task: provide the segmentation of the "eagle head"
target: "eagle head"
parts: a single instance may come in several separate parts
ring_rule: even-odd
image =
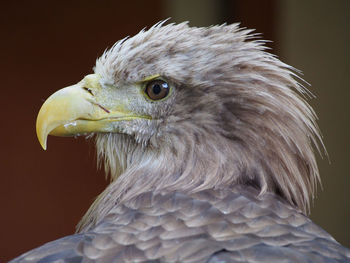
[[[241,29],[237,24],[213,26],[205,28],[189,27],[186,23],[165,25],[162,21],[147,30],[143,30],[136,35],[119,41],[98,59],[93,74],[88,75],[79,83],[55,92],[43,105],[37,118],[37,134],[42,146],[46,148],[47,135],[70,136],[95,134],[98,155],[111,177],[111,183],[90,209],[81,226],[87,227],[109,212],[110,206],[146,191],[180,191],[189,193],[211,188],[229,188],[238,184],[256,186],[262,196],[265,192],[274,192],[304,212],[308,210],[319,176],[312,145],[322,144],[315,120],[315,114],[305,100],[309,93],[299,82],[295,70],[267,52],[263,41],[256,38],[251,30]]]

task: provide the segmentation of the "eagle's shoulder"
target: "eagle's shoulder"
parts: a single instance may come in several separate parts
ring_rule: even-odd
[[[269,193],[259,196],[258,191],[251,187],[238,186],[231,190],[205,190],[190,194],[186,194],[178,192],[166,193],[146,192],[122,204],[116,205],[107,216],[95,226],[86,232],[57,240],[47,244],[22,256],[12,262],[37,262],[41,258],[41,262],[54,262],[59,258],[65,262],[79,262],[83,259],[87,261],[118,262],[280,262],[281,258],[290,260],[286,262],[350,262],[350,251],[339,244],[327,233],[299,211],[274,195]]]

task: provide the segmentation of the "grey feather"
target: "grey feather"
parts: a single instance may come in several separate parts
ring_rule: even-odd
[[[208,262],[212,263],[227,262],[350,262],[350,250],[341,246],[327,233],[299,211],[289,205],[281,198],[272,194],[267,194],[262,198],[257,197],[259,192],[255,188],[239,186],[231,190],[225,189],[219,190],[205,190],[188,196],[179,192],[164,194],[145,193],[123,204],[117,205],[102,222],[86,232],[57,240],[25,254],[11,262],[157,262]]]

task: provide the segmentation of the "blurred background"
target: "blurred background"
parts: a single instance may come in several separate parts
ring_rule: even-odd
[[[128,35],[134,35],[144,27],[148,27],[165,18],[172,17],[171,22],[190,21],[191,26],[208,26],[214,24],[241,22],[242,27],[255,28],[266,39],[273,41],[268,44],[272,53],[276,54],[285,62],[292,65],[303,72],[303,78],[313,85],[309,88],[318,97],[310,101],[319,117],[319,123],[329,155],[330,164],[326,158],[318,159],[324,188],[320,187],[311,212],[311,218],[346,246],[350,247],[350,198],[349,183],[350,144],[349,133],[350,95],[348,78],[350,74],[350,1],[343,0],[325,1],[314,0],[304,1],[285,0],[281,1],[221,0],[87,1],[7,1],[2,3],[0,21],[1,32],[0,51],[2,113],[1,130],[2,146],[0,152],[1,176],[0,205],[1,209],[0,224],[0,262],[6,261],[28,250],[54,239],[73,233],[76,225],[93,200],[106,187],[103,171],[97,171],[94,147],[84,139],[49,137],[47,152],[43,151],[36,139],[35,128],[36,115],[45,99],[56,90],[75,83],[85,75],[91,73],[96,59],[108,47],[118,40]]]

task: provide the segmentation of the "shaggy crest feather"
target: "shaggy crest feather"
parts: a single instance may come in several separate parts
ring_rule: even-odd
[[[205,189],[218,188],[229,188],[237,184],[254,186],[259,189],[261,196],[270,191],[277,194],[304,212],[309,209],[310,199],[314,194],[317,183],[320,179],[313,149],[314,144],[319,151],[318,142],[323,147],[314,112],[301,95],[308,95],[308,91],[299,83],[295,70],[265,51],[264,42],[256,39],[256,35],[249,30],[239,28],[238,24],[215,26],[204,28],[189,27],[186,23],[165,25],[161,22],[147,30],[143,30],[133,37],[120,40],[97,60],[95,70],[109,84],[118,87],[139,81],[148,76],[158,74],[174,86],[174,94],[165,102],[151,112],[153,119],[145,121],[136,120],[123,123],[124,134],[97,134],[96,139],[98,157],[105,165],[106,172],[111,175],[111,183],[90,208],[78,227],[82,231],[88,230],[107,214],[114,205],[125,201],[143,192],[152,191],[158,192],[177,191],[192,193]]]

